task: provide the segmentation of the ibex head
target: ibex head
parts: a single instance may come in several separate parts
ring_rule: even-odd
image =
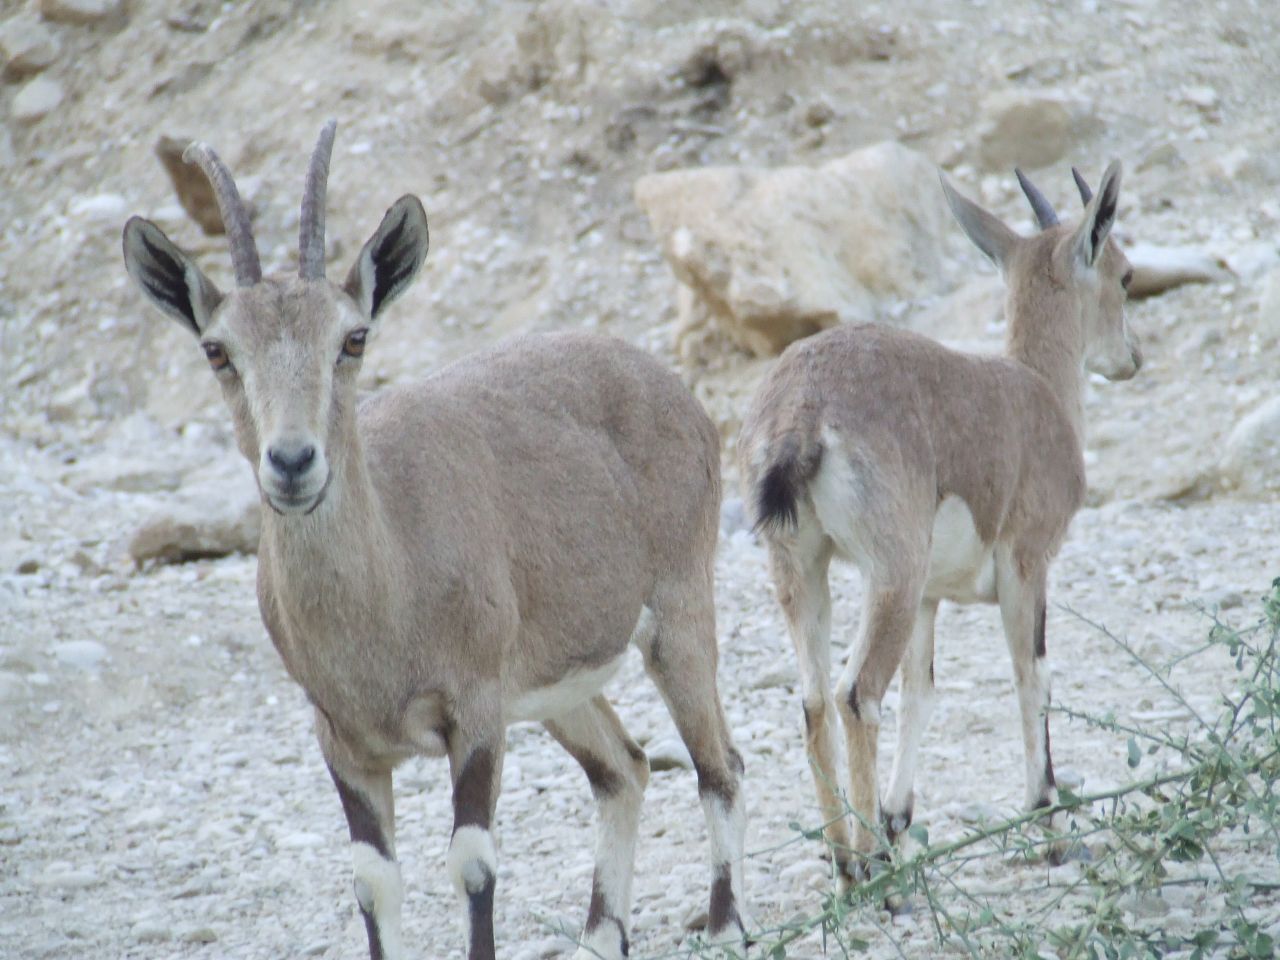
[[[324,499],[337,463],[332,451],[354,448],[354,417],[356,377],[367,339],[384,307],[407,289],[426,258],[429,228],[419,199],[406,194],[389,209],[340,286],[326,279],[324,229],[326,180],[337,123],[331,121],[323,128],[307,173],[302,203],[298,277],[263,278],[248,216],[228,170],[213,150],[201,142],[190,145],[183,158],[200,165],[213,185],[230,244],[236,287],[223,294],[153,222],[133,216],[124,227],[123,244],[126,270],[152,302],[198,337],[233,415],[240,447],[253,466],[265,501],[280,514],[310,514]]]
[[[1136,339],[1128,327],[1124,307],[1133,272],[1126,257],[1110,234],[1117,215],[1121,170],[1118,160],[1107,167],[1098,194],[1094,196],[1078,172],[1072,169],[1084,203],[1084,214],[1077,224],[1061,224],[1051,204],[1021,171],[1014,171],[1042,230],[1030,239],[1020,236],[987,211],[957,193],[944,178],[943,187],[954,214],[969,237],[1002,270],[1012,289],[1020,283],[1047,283],[1074,302],[1065,318],[1058,309],[1030,311],[1044,323],[1061,323],[1078,317],[1081,354],[1086,368],[1113,380],[1130,379],[1142,365],[1142,355]],[[1029,302],[1051,302],[1032,289],[1021,292]],[[1047,271],[1037,268],[1047,257]]]

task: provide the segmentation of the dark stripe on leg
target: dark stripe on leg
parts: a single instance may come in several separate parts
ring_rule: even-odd
[[[1044,728],[1045,764],[1044,777],[1049,787],[1056,787],[1056,783],[1051,756],[1049,728],[1049,722],[1047,714],[1043,720]]]
[[[328,768],[337,789],[348,823],[351,842],[364,842],[374,847],[383,858],[392,860],[391,855],[375,810],[370,802],[365,796],[342,780],[332,767]]]
[[[494,764],[493,753],[487,748],[482,747],[474,750],[468,755],[453,790],[454,817],[453,832],[464,826],[477,826],[487,830],[490,824],[491,795]]]
[[[713,934],[732,924],[741,925],[732,889],[730,866],[726,863],[717,866],[711,890],[708,928]]]
[[[1037,622],[1035,627],[1034,644],[1034,650],[1036,658],[1044,658],[1047,652],[1046,637],[1046,605],[1042,601],[1039,606]]]
[[[585,926],[585,932],[588,936],[605,923],[610,923],[617,927],[620,939],[620,948],[623,956],[629,956],[629,943],[624,926],[621,920],[609,913],[601,889],[598,871],[593,874],[592,891],[588,915]]]
[[[376,923],[372,914],[361,907],[361,911],[365,924],[370,950],[371,960],[384,960],[384,955]]]
[[[484,883],[480,890],[472,892],[468,889],[468,903],[471,934],[469,956],[470,960],[492,960],[495,956],[495,947],[493,927],[493,912],[494,894],[496,882],[494,876],[486,870]]]
[[[854,718],[861,719],[858,701],[857,683],[851,685],[847,698],[847,705]]]

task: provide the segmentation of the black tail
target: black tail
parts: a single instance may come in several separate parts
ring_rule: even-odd
[[[788,438],[781,445],[755,486],[755,531],[794,529],[798,521],[798,499],[806,495],[808,485],[815,475],[820,464],[823,451],[820,445],[803,455],[796,438]]]

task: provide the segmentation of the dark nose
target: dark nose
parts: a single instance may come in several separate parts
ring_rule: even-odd
[[[287,480],[291,481],[297,479],[309,469],[315,458],[315,448],[311,445],[307,445],[294,450],[286,450],[274,447],[268,449],[268,460],[276,471]]]

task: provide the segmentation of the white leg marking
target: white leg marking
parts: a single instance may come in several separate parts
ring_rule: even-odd
[[[496,879],[496,853],[490,832],[477,826],[471,825],[458,828],[453,835],[446,859],[446,869],[451,882],[461,902],[462,910],[460,915],[464,941],[469,954],[471,945],[471,923],[469,897],[473,894],[481,892],[490,878]]]
[[[461,827],[454,833],[447,856],[447,871],[455,890],[461,898],[482,891],[488,876],[496,877],[497,863],[496,853],[490,832],[474,825]]]
[[[355,893],[360,906],[373,916],[386,960],[399,960],[404,955],[401,934],[401,907],[403,899],[403,886],[399,864],[382,856],[371,844],[361,842],[351,844]]]

